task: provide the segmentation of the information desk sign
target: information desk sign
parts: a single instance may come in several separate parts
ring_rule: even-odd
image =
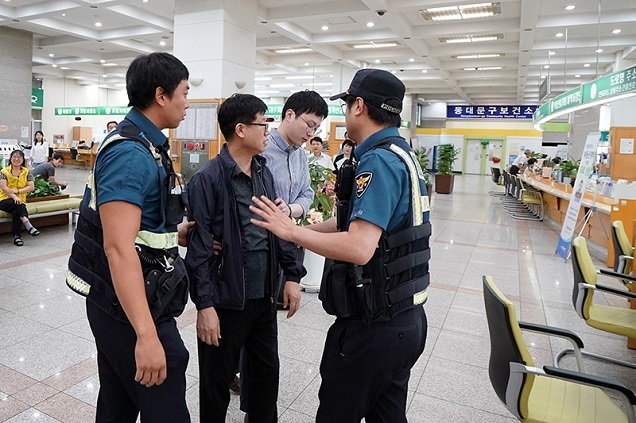
[[[556,253],[567,260],[570,250],[570,245],[575,231],[583,197],[593,171],[593,167],[596,160],[596,152],[600,136],[600,132],[593,132],[588,134],[581,161],[577,174],[571,197],[565,217],[556,250]]]

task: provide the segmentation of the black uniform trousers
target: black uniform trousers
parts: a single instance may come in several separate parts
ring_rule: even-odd
[[[198,350],[200,381],[200,414],[202,423],[224,423],[230,399],[229,384],[233,379],[242,347],[244,348],[243,365],[249,375],[249,383],[241,386],[241,391],[248,389],[249,402],[245,411],[249,413],[250,423],[272,423],[277,421],[277,406],[279,379],[279,366],[277,332],[277,314],[275,304],[268,298],[247,300],[243,311],[215,308],[220,321],[221,338],[218,347],[206,344],[198,338]]]
[[[189,354],[180,336],[174,318],[169,318],[156,325],[158,335],[165,352],[167,364],[167,378],[161,385],[148,388],[135,381],[136,366],[134,352],[137,338],[132,325],[114,319],[95,305],[92,301],[87,300],[86,305],[88,318],[97,346],[97,355],[100,386],[97,404],[96,423],[134,423],[141,412],[141,423],[161,423],[165,422],[186,423],[191,422],[185,399],[186,382],[185,375]]]
[[[328,331],[320,367],[322,381],[319,393],[320,402],[316,419],[316,423],[359,423],[363,417],[367,423],[406,423],[406,404],[408,383],[411,369],[418,359],[424,349],[427,332],[427,321],[423,306],[418,306],[399,314],[390,321],[367,326],[362,322],[338,318]]]
[[[0,210],[10,213],[12,213],[12,233],[15,237],[21,235],[21,228],[22,224],[21,217],[28,217],[28,214],[25,203],[20,204],[16,204],[14,200],[10,198],[4,200],[0,201]]]

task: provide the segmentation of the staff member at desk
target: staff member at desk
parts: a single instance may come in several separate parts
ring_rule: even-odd
[[[59,182],[55,180],[55,168],[58,168],[62,166],[64,160],[62,154],[58,153],[54,153],[52,161],[43,163],[35,167],[31,172],[34,177],[38,177],[51,184],[58,186],[62,189],[66,188],[69,182]]]
[[[519,155],[513,162],[514,163],[510,166],[509,173],[512,175],[517,175],[524,166],[527,162],[530,157],[531,153],[531,149],[526,149],[523,155]]]

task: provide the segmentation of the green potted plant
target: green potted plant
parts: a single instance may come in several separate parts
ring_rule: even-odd
[[[60,190],[58,186],[51,185],[51,184],[36,176],[34,179],[34,191],[32,191],[27,194],[27,198],[29,199],[55,196],[60,195]]]
[[[562,176],[564,179],[564,183],[568,183],[572,184],[576,178],[578,170],[578,165],[575,161],[571,160],[563,161],[558,165],[561,170]],[[569,180],[565,180],[566,177]]]
[[[429,163],[430,163],[428,155],[425,148],[421,148],[413,151],[414,153],[423,173],[426,184],[427,192],[429,199],[432,192],[432,182],[430,173],[429,168]]]
[[[451,144],[442,144],[438,146],[437,159],[437,171],[435,175],[435,192],[438,193],[449,194],[452,192],[454,183],[454,176],[452,171],[452,167],[454,162],[460,154],[460,149]]]

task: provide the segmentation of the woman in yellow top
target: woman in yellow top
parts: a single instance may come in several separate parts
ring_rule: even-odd
[[[15,150],[11,153],[10,160],[11,164],[0,171],[0,210],[11,213],[13,217],[12,224],[12,231],[14,238],[14,244],[17,246],[22,246],[23,242],[21,238],[21,225],[23,224],[29,233],[33,236],[39,235],[39,231],[29,222],[26,206],[26,194],[34,190],[34,184],[33,177],[29,171],[25,166],[25,158],[24,153],[20,150]]]

